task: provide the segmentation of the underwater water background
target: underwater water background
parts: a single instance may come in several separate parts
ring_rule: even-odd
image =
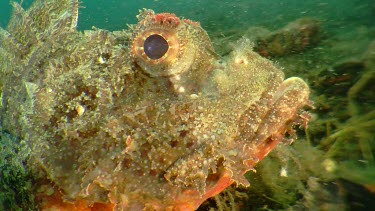
[[[315,168],[316,163],[312,163],[316,157],[323,157],[320,161],[328,157],[341,168],[332,181],[339,184],[338,180],[344,179],[353,183],[355,188],[349,190],[355,192],[355,197],[362,198],[365,202],[356,200],[354,203],[375,207],[374,197],[369,196],[369,189],[374,196],[375,190],[375,163],[374,158],[375,152],[374,117],[374,85],[368,86],[368,90],[358,97],[359,103],[363,108],[362,116],[370,115],[371,130],[365,129],[370,135],[362,139],[368,141],[367,150],[362,146],[358,147],[357,137],[362,134],[348,135],[344,133],[346,128],[353,127],[349,124],[363,124],[355,121],[350,122],[350,115],[344,112],[347,98],[346,94],[351,85],[361,77],[362,70],[355,71],[352,81],[345,84],[324,84],[319,81],[330,67],[338,66],[342,72],[353,70],[351,68],[359,63],[350,63],[345,60],[359,60],[371,41],[375,40],[375,0],[285,0],[281,1],[271,0],[144,0],[81,0],[81,8],[79,14],[78,30],[87,30],[95,27],[112,31],[127,29],[127,24],[136,24],[138,11],[143,8],[151,9],[157,12],[167,12],[174,13],[178,16],[200,22],[202,26],[212,38],[234,34],[236,38],[240,37],[248,28],[256,26],[264,27],[272,31],[276,30],[301,17],[310,17],[317,18],[322,22],[321,26],[323,33],[322,43],[315,48],[295,56],[274,59],[280,66],[285,67],[286,76],[300,76],[307,80],[312,86],[316,117],[309,126],[315,146],[330,133],[323,130],[333,124],[331,135],[336,130],[344,130],[343,135],[351,139],[328,149],[322,147],[323,155],[316,153],[313,149],[298,145],[295,150],[302,155],[297,158],[301,160],[302,166],[310,165]],[[285,198],[280,194],[297,190],[295,195],[302,195],[308,192],[315,193],[307,188],[304,193],[300,188],[300,183],[287,182],[278,176],[278,167],[268,167],[270,169],[277,169],[273,173],[278,177],[270,179],[281,183],[281,189],[278,193],[277,187],[267,184],[275,190],[259,193],[279,200],[280,207],[275,206],[270,208],[285,208],[284,205],[303,198]],[[9,0],[0,0],[0,27],[5,28],[8,22],[12,10]],[[305,183],[313,183],[302,174],[309,174],[326,182],[331,179],[322,179],[327,176],[307,170],[294,178]],[[262,172],[262,167],[267,165],[268,161],[275,158],[271,156],[261,163],[258,172]],[[23,0],[23,7],[26,8],[34,1],[30,0]],[[253,190],[265,188],[257,187],[256,178],[251,183]],[[366,151],[369,159],[361,158],[361,150]],[[368,189],[358,191],[358,184]],[[345,89],[338,95],[336,89]],[[299,134],[301,144],[305,138]],[[291,170],[289,179],[294,176]],[[320,108],[330,110],[321,112]],[[270,172],[263,170],[263,175]],[[345,189],[346,185],[339,186]],[[263,203],[269,204],[272,200]],[[305,155],[306,162],[302,160]]]
[[[202,26],[209,31],[214,31],[232,28],[237,28],[261,25],[272,29],[276,29],[289,22],[300,17],[318,17],[326,21],[325,27],[347,30],[354,24],[359,22],[366,25],[374,24],[375,4],[373,0],[308,0],[304,1],[292,0],[277,1],[271,0],[236,0],[228,1],[206,0],[141,0],[137,1],[111,0],[83,0],[81,4],[82,8],[80,11],[78,29],[82,30],[89,29],[93,26],[104,29],[111,30],[120,30],[126,28],[126,24],[133,24],[137,22],[135,17],[140,9],[145,8],[152,9],[157,12],[170,12],[186,18],[201,22]],[[0,1],[0,26],[4,28],[8,22],[11,11],[10,3],[6,0]],[[26,9],[32,2],[32,0],[24,0],[23,4]]]

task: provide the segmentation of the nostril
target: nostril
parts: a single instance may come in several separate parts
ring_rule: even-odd
[[[146,38],[145,42],[144,43],[144,51],[145,53],[149,58],[154,60],[159,59],[165,55],[169,48],[168,42],[162,36],[155,34],[153,34]]]

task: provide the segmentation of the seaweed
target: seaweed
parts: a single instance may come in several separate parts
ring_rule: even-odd
[[[30,172],[26,167],[26,163],[29,157],[30,149],[27,145],[25,141],[16,138],[5,132],[1,132],[0,135],[0,204],[0,210],[34,210],[37,208],[34,204],[34,196],[31,189],[32,183],[32,178]]]

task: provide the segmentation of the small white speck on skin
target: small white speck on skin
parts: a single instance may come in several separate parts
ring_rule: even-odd
[[[178,88],[178,92],[180,93],[184,93],[185,92],[185,88],[181,86],[181,87]]]
[[[78,115],[81,116],[82,116],[85,111],[85,108],[81,105],[78,103],[76,104],[76,108],[75,108],[77,112]]]
[[[280,174],[281,177],[288,177],[288,173],[286,167],[281,167]]]
[[[191,94],[190,97],[192,99],[197,99],[199,96],[196,94]]]
[[[235,63],[238,64],[243,64],[247,65],[248,63],[248,62],[247,58],[242,56],[239,56],[235,58]]]
[[[178,81],[182,80],[181,79],[180,75],[177,75],[173,77],[173,80]]]
[[[198,134],[198,133],[195,129],[192,134],[195,136],[199,135]]]
[[[235,150],[230,150],[229,152],[228,150],[228,155],[235,156],[239,153]]]
[[[325,159],[322,163],[323,166],[327,172],[334,172],[337,168],[337,166],[335,162],[331,159]]]
[[[107,62],[102,58],[104,57],[100,56],[98,58],[98,62],[101,64],[103,64]]]

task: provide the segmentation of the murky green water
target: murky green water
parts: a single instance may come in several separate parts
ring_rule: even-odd
[[[335,0],[327,1],[309,0],[305,1],[289,0],[278,2],[271,0],[255,1],[257,0],[240,0],[226,1],[204,0],[189,1],[177,0],[151,0],[133,1],[111,0],[89,0],[82,1],[82,9],[80,10],[79,29],[89,29],[93,26],[110,30],[118,30],[126,28],[126,24],[136,22],[136,17],[139,9],[146,8],[152,9],[158,12],[171,12],[183,17],[195,20],[200,21],[205,29],[214,31],[223,29],[254,26],[260,25],[276,29],[289,22],[300,17],[318,17],[326,21],[327,26],[342,28],[346,28],[355,23],[366,25],[374,24],[374,1],[368,0]],[[11,13],[11,6],[7,0],[2,0],[0,4],[1,11],[0,16],[0,26],[4,28]],[[22,4],[26,7],[31,4],[32,0],[24,0]]]

